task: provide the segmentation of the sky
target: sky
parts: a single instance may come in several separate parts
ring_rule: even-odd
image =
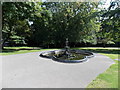
[[[108,8],[110,5],[111,0],[105,0],[106,2],[104,6],[106,8]],[[112,0],[112,1],[113,1],[114,0]]]
[[[97,1],[102,1],[106,3],[104,5],[102,5],[103,8],[108,8],[110,4],[110,2],[115,0],[97,0]],[[48,1],[53,1],[54,2],[55,0],[48,0]],[[46,0],[42,0],[42,2],[46,1]],[[60,1],[65,1],[65,0],[60,0]],[[85,1],[85,0],[82,0],[82,1]],[[89,0],[87,0],[88,2]],[[94,2],[95,0],[93,0]],[[66,0],[69,1],[69,0]],[[71,0],[74,1],[74,0]],[[58,1],[58,0],[57,0]],[[76,0],[75,0],[76,1]],[[79,0],[78,0],[79,1]],[[90,0],[91,1],[91,0]]]
[[[111,0],[103,0],[103,1],[106,1],[108,4]],[[42,0],[43,2],[47,0]],[[55,0],[50,0],[50,1],[55,1]],[[64,1],[64,0],[60,0],[60,1]],[[96,1],[100,1],[100,0],[96,0]],[[85,0],[82,0],[82,1],[85,1]],[[74,1],[74,0],[71,0]],[[89,1],[89,0],[86,0]],[[95,1],[95,0],[92,0]],[[68,0],[68,1],[70,1]],[[75,0],[76,1],[76,0]],[[78,1],[79,1],[79,0]],[[91,1],[91,0],[90,1]]]

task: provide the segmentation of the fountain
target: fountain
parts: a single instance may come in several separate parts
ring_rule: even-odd
[[[68,39],[67,37],[66,39],[66,43],[64,55],[65,55],[69,58],[71,55],[69,52]]]
[[[93,53],[88,51],[75,49],[70,49],[68,45],[68,38],[66,38],[65,49],[59,50],[49,51],[43,52],[39,55],[42,57],[49,58],[55,61],[67,63],[77,63],[87,61],[89,57],[90,58],[94,56],[94,54]]]

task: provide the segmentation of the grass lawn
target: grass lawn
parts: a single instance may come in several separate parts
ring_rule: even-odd
[[[117,61],[115,60],[115,64],[111,65],[110,68],[109,68],[104,72],[96,77],[96,79],[91,82],[87,87],[88,89],[91,88],[118,88],[118,70],[120,73],[120,69],[118,69],[118,63],[120,63],[120,61]],[[4,49],[0,54],[1,55],[5,55],[18,54],[32,52],[34,52],[46,50],[57,50],[55,49],[44,49],[29,47],[5,47],[5,51]],[[107,56],[111,58],[111,59],[118,59],[118,55],[120,55],[120,50],[116,48],[73,48],[76,49],[81,49],[91,51],[93,52],[102,54]]]
[[[0,51],[0,55],[7,55],[20,54],[24,53],[35,52],[49,50],[58,50],[56,49],[41,49],[37,47],[5,47],[4,51],[3,49],[1,53]]]

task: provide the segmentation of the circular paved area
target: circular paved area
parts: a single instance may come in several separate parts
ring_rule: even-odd
[[[91,58],[86,62],[73,64],[64,63],[56,62],[50,59],[39,57],[39,54],[42,52],[31,52],[33,53],[19,54],[6,56],[2,56],[2,87],[5,88],[84,88],[94,79],[101,73],[102,73],[112,64],[114,64],[114,61],[108,57],[99,54],[95,54],[95,57]]]

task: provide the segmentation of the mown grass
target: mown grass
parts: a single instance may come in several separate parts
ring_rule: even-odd
[[[0,55],[8,55],[19,54],[32,52],[36,52],[48,50],[58,50],[56,49],[43,49],[36,47],[5,47],[4,50],[3,49],[1,53],[0,51]]]
[[[0,55],[5,55],[18,54],[32,52],[34,52],[46,50],[57,50],[55,49],[42,49],[38,47],[5,47],[5,49],[0,52]],[[90,51],[98,53],[111,54],[118,54],[119,53],[120,55],[120,51],[116,48],[72,48],[75,49],[81,49]],[[113,56],[112,55],[112,57],[113,57]]]
[[[120,54],[112,54],[100,53],[100,54],[110,57],[112,59],[118,59],[118,56],[120,56]],[[120,59],[120,58],[119,57],[119,59]]]

